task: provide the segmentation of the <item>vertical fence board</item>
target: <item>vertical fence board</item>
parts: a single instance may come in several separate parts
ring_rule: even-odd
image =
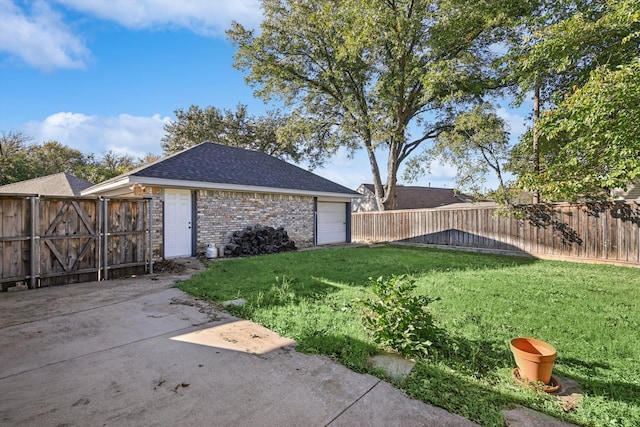
[[[119,234],[115,236],[102,236],[100,223],[102,204],[101,199],[60,197],[7,195],[0,195],[0,280],[3,289],[13,285],[12,281],[24,281],[31,277],[30,283],[42,286],[50,286],[96,280],[100,266],[101,242],[114,238],[108,247],[117,249],[111,254],[109,268],[132,274],[145,272],[149,262],[148,256],[149,218],[146,199],[114,199],[117,211],[111,218]]]
[[[433,209],[364,213],[352,214],[353,242],[403,241],[428,244],[470,247],[497,251],[505,250],[565,259],[621,262],[640,265],[640,209],[637,204],[625,204],[613,203],[599,205],[556,204],[552,205],[538,205],[521,219],[513,215],[505,216],[495,215],[496,209],[483,207],[455,209]]]

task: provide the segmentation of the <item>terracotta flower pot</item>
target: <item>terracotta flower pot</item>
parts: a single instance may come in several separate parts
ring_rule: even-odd
[[[515,338],[511,340],[510,345],[516,364],[519,370],[520,375],[530,381],[539,381],[545,384],[549,384],[551,380],[551,375],[554,363],[557,356],[557,350],[550,344],[540,340],[532,338]]]

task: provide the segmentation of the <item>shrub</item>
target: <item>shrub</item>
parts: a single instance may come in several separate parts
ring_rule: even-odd
[[[384,346],[390,348],[407,357],[424,357],[428,356],[432,346],[437,341],[440,331],[434,324],[433,318],[428,309],[429,304],[440,299],[432,299],[425,295],[414,295],[415,286],[415,278],[405,274],[385,279],[381,276],[376,280],[370,279],[371,287],[377,297],[366,300],[356,300],[357,304],[364,308],[364,320],[365,328],[369,330],[375,342]]]

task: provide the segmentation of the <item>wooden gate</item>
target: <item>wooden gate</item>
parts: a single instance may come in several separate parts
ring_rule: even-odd
[[[150,235],[150,198],[120,198],[116,199],[85,197],[81,198],[28,195],[10,195],[0,194],[0,201],[0,283],[3,289],[25,282],[30,287],[49,286],[106,279],[147,272],[152,272],[152,263]]]
[[[48,285],[54,285],[97,280],[99,268],[99,252],[98,237],[100,229],[98,216],[100,211],[99,200],[40,197],[39,206],[39,237],[40,243],[39,247],[40,281],[46,281]]]

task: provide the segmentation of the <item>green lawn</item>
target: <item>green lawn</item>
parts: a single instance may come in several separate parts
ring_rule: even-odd
[[[367,372],[365,361],[368,356],[380,351],[363,327],[361,310],[353,304],[354,298],[370,298],[369,278],[408,273],[416,278],[419,292],[440,299],[429,306],[438,325],[446,331],[439,354],[419,361],[409,379],[394,384],[414,397],[456,413],[486,426],[502,425],[501,410],[515,404],[523,405],[578,424],[604,426],[639,426],[640,420],[640,269],[610,266],[559,262],[402,246],[325,249],[239,259],[215,261],[206,271],[179,285],[181,289],[202,298],[218,302],[243,297],[249,303],[236,311],[236,315],[258,322],[298,342],[298,351],[331,356],[355,371]],[[518,336],[532,336],[551,343],[559,350],[553,375],[573,379],[579,383],[585,396],[579,407],[567,412],[548,394],[520,386],[510,377],[514,364],[509,348],[509,339]]]

